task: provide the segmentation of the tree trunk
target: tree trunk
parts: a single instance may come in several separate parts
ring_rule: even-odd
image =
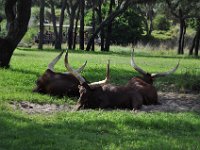
[[[200,27],[198,27],[196,38],[195,47],[195,56],[198,56],[199,45],[200,39]]]
[[[150,21],[150,25],[148,33],[148,34],[150,37],[153,30],[153,10],[150,10],[149,17]]]
[[[195,56],[198,56],[199,46],[199,40],[196,40],[197,44],[196,42],[195,49]]]
[[[189,55],[193,55],[193,52],[195,48],[195,56],[198,56],[199,45],[200,39],[200,21],[199,19],[197,26],[196,33],[193,40],[192,45],[189,51]]]
[[[58,43],[57,41],[59,38],[56,24],[56,20],[55,11],[54,4],[53,0],[50,0],[51,10],[51,15],[53,26],[54,31],[55,41],[53,42]],[[61,47],[57,47],[57,46],[56,44],[55,49],[61,49]]]
[[[182,53],[181,52],[182,46],[181,44],[183,32],[183,24],[180,18],[180,27],[179,31],[180,29],[179,33],[180,31],[179,36],[179,38],[178,45],[179,43],[178,48],[178,54]]]
[[[179,42],[178,49],[178,54],[184,54],[184,43],[186,30],[185,19],[184,21],[182,11],[183,10],[179,9],[179,14],[180,28]]]
[[[3,18],[4,17],[0,16],[0,24],[2,22]]]
[[[95,32],[95,27],[96,29],[95,24],[96,26],[95,20],[96,22],[95,17],[95,10],[93,5],[92,14],[92,34],[96,33]],[[93,38],[92,43],[92,49],[90,50],[94,51],[95,49],[95,38]]]
[[[4,39],[0,38],[0,67],[3,68],[9,68],[9,63],[14,51],[14,50],[16,47],[13,42],[7,39]]]
[[[185,20],[183,20],[183,31],[182,42],[181,46],[182,44],[181,54],[184,54],[184,51],[185,41],[186,27]]]
[[[43,49],[44,35],[44,13],[45,1],[44,0],[40,0],[40,27],[39,42],[38,49]]]
[[[77,8],[79,3],[78,2],[80,1],[77,1],[72,7],[72,4],[70,4],[71,6],[68,5],[68,8],[67,8],[69,16],[69,21],[68,36],[67,40],[68,42],[68,49],[72,49],[73,43],[73,38],[74,34],[73,36],[74,27],[74,23],[76,11]],[[71,7],[71,11],[70,12],[69,7]]]
[[[189,55],[193,55],[193,51],[195,46],[196,40],[196,34],[198,33],[196,33],[194,38],[192,42],[192,45],[189,51]]]
[[[80,46],[80,50],[84,50],[84,16],[85,4],[85,0],[80,0],[80,25],[79,38],[80,36],[79,42]]]
[[[102,9],[101,11],[102,7],[102,3],[100,0],[98,3],[97,16],[98,14],[98,24],[100,25],[101,24],[103,19],[102,18]],[[104,29],[103,27],[100,32],[101,46],[101,51],[104,51],[105,49],[104,40],[105,36]]]
[[[183,54],[184,52],[183,48],[184,50],[184,45],[185,35],[184,37],[186,29],[185,26],[185,21],[182,19],[180,19],[180,28],[179,43],[178,50],[178,54]]]
[[[30,18],[31,10],[31,0],[7,0],[5,4],[5,10],[7,21],[9,24],[7,36],[3,39],[4,38],[0,38],[0,67],[4,68],[8,68],[9,66],[10,60],[12,56],[14,51],[18,44],[21,40],[25,34],[27,30],[28,24]],[[16,13],[14,13],[13,8],[14,5],[16,5]]]
[[[105,51],[109,51],[110,49],[110,45],[112,30],[112,22],[111,22],[108,27],[107,29],[107,33],[105,47]],[[112,12],[113,6],[115,2],[114,0],[110,0],[110,5],[109,12],[109,16]]]
[[[3,19],[4,18],[0,16],[0,33],[1,31],[1,23]]]
[[[66,0],[63,0],[62,2],[62,6],[60,15],[59,24],[59,28],[58,39],[56,39],[55,44],[55,49],[62,49],[63,34],[63,26],[64,18],[64,14],[66,7]]]
[[[74,10],[70,16],[70,21],[68,31],[68,40],[67,38],[68,42],[68,49],[72,49],[73,41],[73,37],[74,23],[75,13]]]
[[[77,34],[78,24],[80,12],[80,6],[78,10],[76,17],[77,15],[76,19],[75,24],[74,36],[73,43],[73,48],[75,51],[76,47],[76,42]]]

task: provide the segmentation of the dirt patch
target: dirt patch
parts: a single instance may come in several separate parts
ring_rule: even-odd
[[[73,106],[65,104],[64,105],[48,104],[41,104],[33,103],[25,101],[21,102],[12,102],[10,103],[13,108],[15,109],[19,109],[26,112],[31,114],[36,113],[49,113],[47,114],[61,111],[71,111],[73,110]]]
[[[167,93],[163,92],[159,92],[158,94],[159,96],[159,100],[161,104],[162,105],[155,105],[145,106],[143,105],[142,109],[139,111],[152,112],[180,112],[195,111],[200,112],[200,95],[198,94],[187,94],[168,92]]]
[[[159,100],[161,104],[162,105],[153,105],[147,106],[143,105],[141,109],[138,111],[147,112],[182,112],[195,111],[200,112],[200,95],[198,94],[184,94],[176,93],[170,92],[172,93],[166,92],[168,93],[160,92],[158,93],[159,97]],[[28,102],[10,102],[11,106],[15,109],[19,109],[28,113],[52,113],[62,111],[72,111],[74,110],[74,106],[65,104],[64,105],[48,104],[40,104]]]

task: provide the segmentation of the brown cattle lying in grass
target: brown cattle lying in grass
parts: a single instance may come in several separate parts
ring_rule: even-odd
[[[42,76],[40,76],[36,82],[36,86],[33,91],[36,92],[45,94],[49,94],[55,96],[60,96],[58,97],[65,96],[79,96],[79,90],[78,88],[79,82],[71,73],[65,72],[67,73],[62,73],[56,72],[54,71],[54,67],[55,65],[61,57],[64,51],[63,51],[49,64],[47,69]],[[87,62],[85,62],[85,64],[83,66],[76,70],[76,71],[80,73],[84,68],[85,67]]]
[[[68,71],[72,74],[78,79],[80,83],[79,90],[80,95],[79,100],[77,104],[77,110],[81,108],[118,108],[139,109],[143,104],[148,105],[152,104],[156,104],[158,103],[157,92],[154,86],[152,85],[153,81],[152,79],[160,76],[164,76],[172,73],[175,72],[178,67],[179,64],[173,69],[169,71],[164,73],[154,74],[150,74],[145,72],[134,63],[133,56],[132,59],[132,66],[139,72],[143,74],[143,78],[136,77],[131,79],[126,85],[122,86],[118,86],[110,84],[108,84],[110,71],[109,70],[109,61],[107,67],[107,71],[105,80],[89,84],[85,81],[85,80],[77,71],[72,69],[68,62],[68,53],[67,51],[65,58],[65,65]]]
[[[178,61],[177,65],[174,68],[169,71],[160,73],[149,73],[145,71],[139,67],[138,67],[134,61],[133,55],[133,51],[132,53],[131,66],[138,72],[143,76],[141,77],[134,77],[128,82],[126,86],[127,86],[133,90],[138,92],[142,97],[143,104],[145,105],[158,104],[158,100],[157,91],[155,87],[153,86],[153,82],[156,78],[161,77],[163,77],[169,75],[173,73],[178,69],[179,63]]]

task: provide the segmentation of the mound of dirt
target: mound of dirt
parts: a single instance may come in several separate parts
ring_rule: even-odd
[[[159,97],[159,100],[161,104],[162,105],[151,105],[147,106],[143,105],[141,109],[137,112],[182,112],[186,112],[193,111],[200,112],[200,95],[196,94],[184,94],[176,93],[170,92],[172,93],[166,92],[168,93],[160,92],[158,93]],[[74,106],[65,104],[64,105],[48,104],[40,104],[28,102],[24,101],[25,102],[12,102],[10,103],[13,108],[15,109],[19,109],[28,113],[52,113],[62,111],[72,111],[74,110]]]

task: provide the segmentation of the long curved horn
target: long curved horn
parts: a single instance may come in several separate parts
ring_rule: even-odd
[[[75,70],[79,73],[81,73],[83,71],[87,63],[87,61],[78,69]]]
[[[81,73],[84,69],[87,64],[87,60],[80,68],[76,69],[76,72]],[[68,51],[69,50],[66,50],[67,52],[66,52],[68,56]]]
[[[63,52],[64,54],[64,49],[62,52],[49,63],[48,68],[49,70],[54,71],[54,67],[55,65],[62,56]]]
[[[68,60],[68,50],[66,50],[65,61],[65,66],[70,73],[72,74],[79,80],[80,84],[82,84],[86,82],[84,78],[75,70],[69,65]]]
[[[105,79],[101,81],[95,82],[89,84],[90,87],[93,87],[106,84],[110,81],[110,60],[108,60],[107,65],[106,74],[106,78]]]
[[[160,73],[156,73],[150,75],[154,78],[159,77],[163,77],[169,75],[173,73],[178,69],[180,60],[179,60],[176,66],[172,69],[166,72]]]
[[[49,63],[48,68],[49,69],[52,71],[54,71],[54,67],[55,65],[59,60],[62,56],[64,52],[64,49],[62,52]],[[85,67],[87,63],[87,60],[81,67],[76,70],[78,73],[81,73]]]
[[[142,69],[136,65],[136,64],[133,57],[134,55],[134,48],[131,55],[132,60],[131,58],[131,66],[138,72],[143,75],[146,75],[148,73],[146,72]]]
[[[86,83],[89,87],[93,87],[106,84],[110,79],[110,60],[108,60],[106,75],[106,76],[105,80],[100,81],[98,82],[94,82],[90,84],[87,84],[85,79],[75,70],[69,65],[68,60],[68,50],[66,51],[65,60],[65,65],[68,71],[72,74],[79,80],[80,84],[82,84]]]

